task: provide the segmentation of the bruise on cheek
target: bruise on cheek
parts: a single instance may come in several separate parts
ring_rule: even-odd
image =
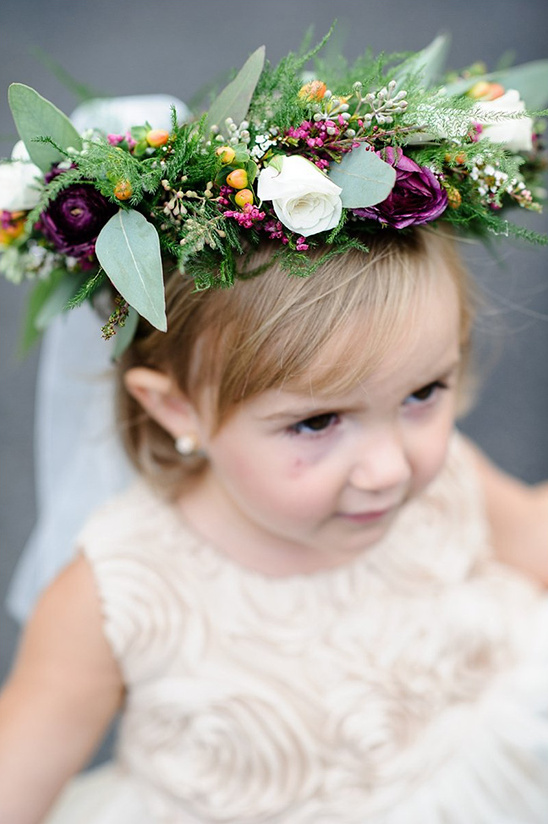
[[[306,463],[304,459],[300,457],[296,457],[291,463],[289,470],[289,477],[293,479],[299,477],[302,473],[306,467]]]
[[[311,470],[316,464],[320,463],[324,455],[323,449],[316,449],[312,451],[306,449],[302,449],[299,454],[291,458],[288,468],[288,479],[297,479],[306,472]]]

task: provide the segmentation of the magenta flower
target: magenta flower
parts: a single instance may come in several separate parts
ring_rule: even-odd
[[[77,258],[85,257],[94,253],[96,239],[100,231],[107,222],[117,211],[117,207],[106,199],[91,184],[74,184],[61,191],[55,199],[40,216],[39,226],[44,235],[54,246],[59,253]]]
[[[389,147],[377,154],[396,169],[396,182],[390,194],[384,201],[371,207],[352,210],[357,216],[378,221],[390,227],[398,229],[430,222],[439,217],[446,210],[448,203],[447,194],[434,174],[430,169],[418,165],[415,161],[404,155],[402,150]]]

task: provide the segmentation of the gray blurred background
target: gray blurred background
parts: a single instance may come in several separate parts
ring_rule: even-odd
[[[0,53],[1,75],[0,118],[1,156],[8,156],[16,138],[7,103],[6,88],[13,81],[27,83],[68,113],[79,101],[36,57],[36,47],[55,58],[74,79],[91,84],[99,93],[116,95],[167,92],[188,102],[203,84],[212,83],[233,67],[238,68],[256,47],[265,42],[269,59],[276,63],[288,50],[297,49],[307,28],[313,23],[318,40],[337,16],[347,56],[356,57],[368,44],[376,51],[419,50],[443,30],[453,36],[449,65],[459,68],[482,58],[493,69],[500,55],[513,51],[516,63],[548,57],[548,3],[544,0],[416,0],[408,4],[397,0],[338,0],[336,4],[327,0],[198,0],[2,0],[0,15]],[[480,245],[465,246],[465,256],[487,295],[487,304],[479,323],[479,353],[484,380],[477,407],[462,425],[501,466],[532,483],[548,476],[548,250],[504,243],[499,246],[500,260],[494,261]],[[3,603],[10,576],[33,525],[35,510],[33,479],[33,402],[38,350],[21,360],[16,349],[26,290],[1,281],[0,286],[1,489],[0,498],[0,681],[4,677],[15,649],[18,627],[5,613]],[[519,214],[516,219],[539,231],[548,231],[547,217]]]

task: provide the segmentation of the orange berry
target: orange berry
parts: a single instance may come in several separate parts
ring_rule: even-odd
[[[469,90],[468,95],[476,99],[488,101],[497,99],[505,93],[505,89],[501,84],[484,81],[479,81]]]
[[[323,98],[327,89],[326,84],[323,82],[318,80],[314,80],[303,85],[299,92],[299,98],[312,101],[313,100],[318,101]]]
[[[504,87],[498,83],[490,83],[490,89],[488,95],[487,100],[494,100],[504,95],[505,91]]]
[[[235,157],[235,150],[230,146],[222,146],[216,149],[216,154],[220,159],[222,164],[231,164]]]
[[[248,181],[248,176],[246,170],[242,168],[233,170],[227,177],[226,180],[227,184],[233,188],[238,189],[243,189],[247,187]]]
[[[479,99],[484,97],[488,93],[490,84],[486,81],[479,81],[473,85],[468,92],[468,96],[469,96],[475,99]]]
[[[460,193],[455,187],[449,186],[446,190],[448,199],[448,203],[451,208],[455,209],[459,207],[462,202],[462,198]]]
[[[119,181],[116,185],[114,189],[114,194],[117,199],[122,201],[127,200],[132,196],[133,192],[130,182],[126,179],[124,179]]]
[[[234,197],[235,202],[241,209],[244,205],[253,203],[254,197],[253,193],[250,189],[247,188],[239,190]]]
[[[453,163],[459,165],[463,165],[466,161],[466,154],[462,151],[454,154],[452,153],[445,153],[445,161],[448,163]]]
[[[159,129],[155,129],[149,131],[146,136],[147,143],[154,148],[158,148],[165,145],[169,139],[169,132]]]

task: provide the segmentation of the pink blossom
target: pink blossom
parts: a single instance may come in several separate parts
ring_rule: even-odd
[[[279,239],[285,246],[289,241],[283,230],[283,226],[280,220],[271,219],[262,225],[263,227],[271,239]]]
[[[472,127],[468,135],[472,142],[478,142],[483,131],[483,125],[479,122],[473,122]]]
[[[11,227],[12,223],[12,212],[5,210],[0,210],[0,224],[1,228],[5,230]]]
[[[234,219],[241,226],[245,228],[252,228],[255,222],[264,220],[266,213],[257,209],[259,208],[249,203],[244,205],[242,211],[228,210],[223,213],[225,217]]]

